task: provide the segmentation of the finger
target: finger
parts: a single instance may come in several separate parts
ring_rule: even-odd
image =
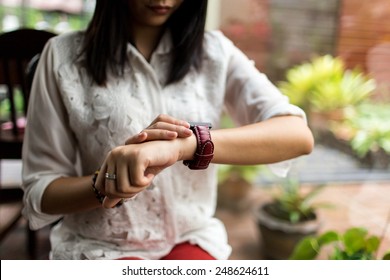
[[[118,162],[116,168],[117,175],[116,188],[118,196],[123,197],[121,198],[126,198],[130,196],[135,192],[137,192],[136,187],[133,187],[131,182],[131,178],[129,174],[128,169],[130,165],[134,165],[134,163],[129,162],[122,160]]]
[[[118,160],[116,163],[116,173],[117,177],[116,184],[116,191],[115,196],[118,197],[123,198],[125,199],[134,197],[137,194],[146,188],[148,186],[139,186],[132,183],[131,177],[128,170],[129,168],[132,169],[131,166],[137,166],[137,163],[132,161],[130,162],[123,160]]]
[[[159,122],[168,123],[176,125],[181,126],[188,128],[190,127],[190,124],[187,122],[183,120],[178,119],[166,114],[160,114],[152,121],[151,125]]]
[[[103,201],[102,205],[103,207],[108,209],[110,208],[114,208],[117,204],[121,202],[121,198],[109,198],[106,196]]]
[[[146,174],[144,175],[150,179],[148,180],[153,180],[154,177],[160,173],[163,169],[164,168],[154,167],[148,167],[144,173]]]
[[[144,164],[142,160],[136,163],[135,164],[134,162],[132,166],[128,166],[128,171],[131,185],[139,190],[141,190],[147,188],[151,183],[153,179],[151,176],[147,176],[146,173],[147,166],[144,166]]]
[[[105,195],[109,197],[110,198],[118,198],[117,191],[117,176],[116,171],[115,160],[114,162],[110,156],[107,161],[107,166],[106,170],[104,174],[104,179]]]
[[[134,136],[133,136],[126,140],[125,145],[134,144],[138,144],[143,142],[148,139],[147,138],[148,136],[146,132],[143,131],[138,134]]]
[[[163,138],[163,133],[172,132],[173,132],[177,133],[177,137],[183,138],[188,137],[192,135],[192,131],[188,128],[184,126],[169,123],[163,122],[158,122],[151,125],[146,129],[144,131],[148,133],[152,132],[156,130],[160,132],[157,132],[162,134],[160,134]]]
[[[146,129],[142,132],[146,135],[146,139],[144,141],[165,140],[172,140],[177,138],[178,137],[178,133],[177,132],[163,129]]]
[[[107,169],[107,165],[106,162],[107,158],[106,158],[101,167],[96,180],[95,185],[96,189],[103,194],[104,194],[106,193],[105,188],[105,184],[104,186],[105,180],[104,175]]]
[[[164,123],[174,125],[179,127],[190,128],[190,126],[189,122],[175,118],[171,116],[163,114],[160,115],[156,117],[152,122],[149,127],[153,126],[156,124],[160,123]]]

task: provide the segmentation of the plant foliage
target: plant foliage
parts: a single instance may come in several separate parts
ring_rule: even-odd
[[[352,70],[346,69],[343,61],[339,58],[335,58],[329,55],[316,57],[308,62],[294,67],[287,71],[286,77],[287,81],[283,81],[278,84],[281,91],[290,98],[291,102],[301,107],[307,111],[312,110],[322,112],[327,112],[340,109],[358,104],[367,98],[376,89],[376,84],[374,80],[365,75],[357,68]]]
[[[290,178],[289,178],[282,182],[277,192],[273,196],[273,200],[265,209],[269,214],[277,218],[293,223],[298,223],[316,218],[316,209],[323,207],[329,207],[329,204],[312,202],[312,199],[321,191],[324,186],[320,186],[314,187],[309,191],[305,193],[301,190],[299,182]]]
[[[370,151],[374,152],[382,148],[387,154],[390,154],[390,104],[375,104],[365,103],[355,108],[357,109],[346,115],[346,120],[342,125],[346,127],[350,131],[351,137],[350,142],[352,147],[359,157],[363,157]]]
[[[335,231],[329,231],[317,236],[310,236],[302,239],[295,247],[290,259],[301,260],[306,260],[315,259],[324,247],[328,245],[332,247],[333,250],[328,257],[328,259],[335,260],[371,260],[376,259],[376,255],[380,245],[380,237],[373,235],[369,235],[368,231],[364,228],[355,227],[349,229],[341,234]],[[390,251],[384,255],[382,259],[390,260]]]

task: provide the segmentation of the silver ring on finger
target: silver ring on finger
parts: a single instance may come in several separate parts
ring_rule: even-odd
[[[116,180],[116,174],[115,173],[111,174],[109,173],[105,173],[105,178],[108,180]]]

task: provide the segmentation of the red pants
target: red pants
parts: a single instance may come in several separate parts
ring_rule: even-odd
[[[215,258],[213,257],[197,245],[193,245],[187,242],[175,246],[168,255],[164,256],[161,260],[215,260]],[[119,260],[141,260],[141,258],[135,257],[122,257],[124,258],[119,258]]]

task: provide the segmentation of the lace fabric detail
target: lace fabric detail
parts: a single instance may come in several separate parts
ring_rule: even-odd
[[[141,123],[137,126],[133,121],[133,117],[129,110],[129,104],[137,103],[128,95],[129,91],[128,86],[123,83],[119,83],[113,86],[107,88],[95,86],[91,86],[89,80],[82,80],[83,68],[77,68],[73,65],[65,64],[59,68],[59,80],[61,91],[65,106],[69,114],[69,120],[72,130],[76,132],[76,136],[80,138],[78,142],[82,145],[81,150],[94,152],[99,150],[104,154],[115,146],[123,144],[128,136],[134,134],[131,130],[141,127]]]

